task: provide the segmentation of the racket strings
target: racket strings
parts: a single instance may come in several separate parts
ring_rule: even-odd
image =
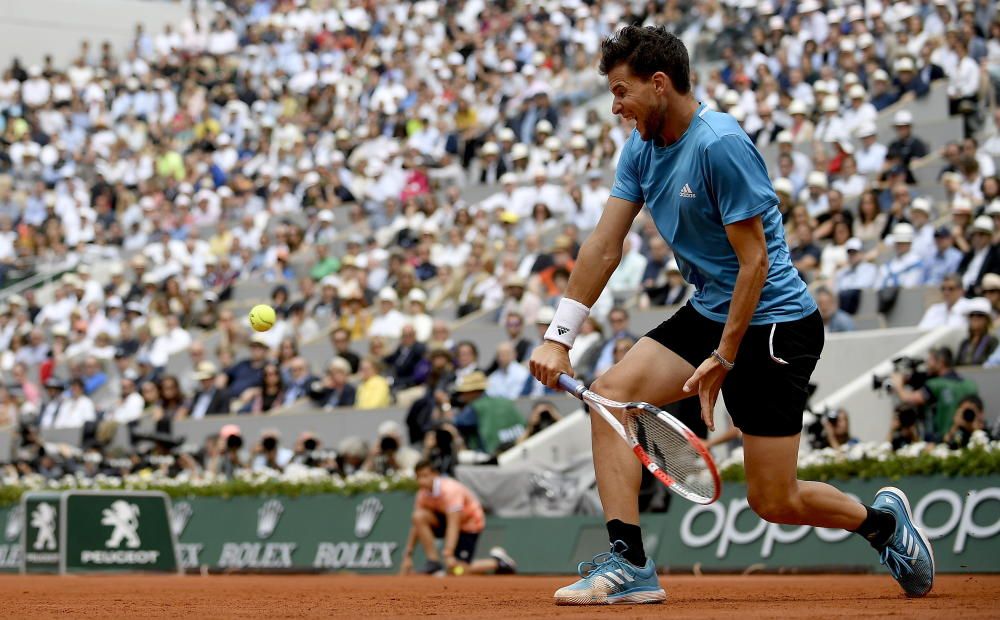
[[[654,464],[673,479],[676,490],[686,495],[712,499],[716,494],[715,481],[708,464],[702,455],[679,430],[663,421],[658,417],[642,410],[628,409],[626,413],[626,428]]]

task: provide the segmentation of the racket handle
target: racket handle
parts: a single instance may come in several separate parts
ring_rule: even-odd
[[[559,387],[576,397],[579,398],[585,390],[585,386],[568,375],[566,374],[560,374],[558,381]]]

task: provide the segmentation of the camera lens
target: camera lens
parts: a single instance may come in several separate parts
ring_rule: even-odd
[[[976,417],[976,412],[970,408],[964,409],[962,414],[963,418],[966,422],[971,423],[975,421]]]
[[[263,438],[261,443],[263,448],[268,451],[274,450],[277,446],[277,439],[271,435],[267,437]]]
[[[312,438],[304,440],[303,445],[304,449],[308,451],[314,451],[317,447],[317,440]]]
[[[242,437],[238,435],[230,435],[227,439],[227,447],[231,449],[238,449],[242,447],[243,443]]]
[[[382,452],[389,452],[396,451],[399,446],[398,441],[393,437],[382,437],[380,444],[380,448]]]

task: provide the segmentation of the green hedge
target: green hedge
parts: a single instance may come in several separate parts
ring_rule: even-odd
[[[976,445],[960,451],[948,451],[947,455],[938,450],[928,450],[917,454],[899,453],[879,456],[863,455],[859,458],[851,458],[847,450],[828,458],[827,462],[799,464],[799,479],[820,481],[880,478],[896,479],[907,476],[919,476],[940,475],[970,477],[983,476],[1000,473],[1000,450],[994,449],[989,445]],[[745,482],[745,473],[742,463],[733,463],[723,467],[720,472],[722,479],[729,482]]]

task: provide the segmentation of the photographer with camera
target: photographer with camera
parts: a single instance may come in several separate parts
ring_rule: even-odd
[[[951,428],[945,436],[943,441],[952,449],[961,449],[967,447],[973,433],[978,430],[987,431],[985,421],[984,404],[978,395],[964,397],[960,402],[955,412]]]
[[[326,469],[330,474],[339,473],[337,462],[337,455],[335,451],[324,448],[318,436],[310,431],[305,431],[299,435],[296,442],[291,463],[305,467]]]
[[[823,430],[823,436],[828,446],[837,449],[843,446],[850,446],[856,444],[859,440],[850,434],[849,417],[847,411],[843,409],[833,411],[826,411],[820,418]]]
[[[378,429],[378,436],[362,470],[382,475],[398,474],[405,475],[412,475],[414,467],[421,457],[420,453],[403,442],[401,425],[390,420],[382,423]]]
[[[540,431],[556,423],[561,419],[561,415],[554,405],[554,404],[546,400],[542,400],[535,403],[529,415],[528,423],[524,432],[516,443],[519,444],[523,442]]]
[[[924,430],[925,440],[939,442],[952,426],[953,415],[959,402],[964,398],[978,393],[978,387],[973,381],[963,378],[955,372],[952,351],[945,346],[930,349],[926,362],[928,378],[922,386],[900,372],[898,366],[891,376],[891,386],[900,404],[923,408]]]
[[[294,454],[292,450],[280,446],[280,433],[277,429],[272,428],[262,431],[259,442],[255,447],[251,466],[254,472],[264,471],[269,469],[281,472],[291,461]]]
[[[920,430],[918,426],[918,409],[904,404],[897,407],[894,413],[888,439],[892,446],[893,450],[898,450],[906,446],[920,441],[921,437]]]
[[[218,455],[210,458],[205,464],[205,469],[212,473],[232,477],[234,472],[245,467],[245,463],[242,454],[243,440],[240,428],[234,424],[227,424],[220,429],[218,441]]]

